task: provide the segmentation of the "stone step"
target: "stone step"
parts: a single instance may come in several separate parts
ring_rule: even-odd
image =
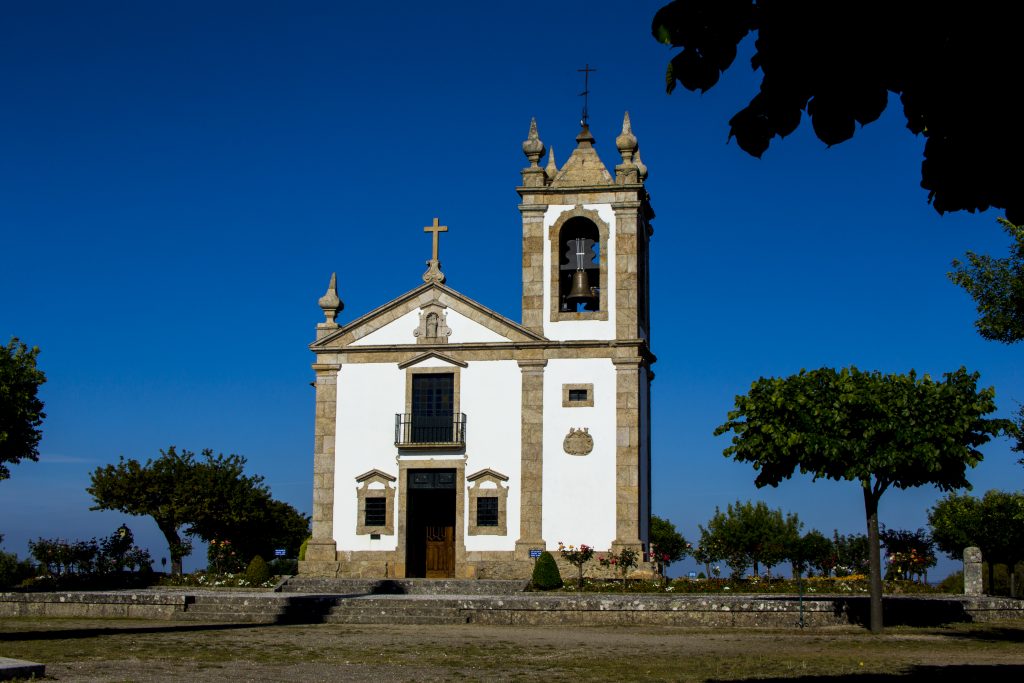
[[[281,588],[282,593],[310,593],[355,595],[366,594],[454,595],[510,595],[523,592],[530,582],[524,580],[404,579],[345,579],[297,576],[286,581]]]
[[[468,617],[458,614],[409,615],[396,613],[379,614],[343,612],[326,615],[323,619],[324,623],[359,624],[403,624],[426,625],[462,624],[468,623]]]

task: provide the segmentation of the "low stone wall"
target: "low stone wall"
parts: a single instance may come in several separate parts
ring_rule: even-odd
[[[809,628],[868,623],[868,596],[816,596],[800,601],[793,596],[761,595],[710,595],[529,593],[487,594],[487,582],[480,581],[479,594],[469,594],[463,582],[453,582],[449,588],[466,590],[462,595],[409,591],[392,594],[372,591],[370,586],[351,586],[351,593],[259,593],[203,591],[178,591],[0,594],[0,617],[128,617],[179,621],[199,619],[217,623],[466,623],[498,625],[660,625],[722,628],[739,627],[797,628],[801,621]],[[883,600],[885,624],[931,626],[954,622],[1006,620],[1024,620],[1024,601],[1005,598],[946,596],[888,596]]]
[[[116,592],[17,593],[0,593],[0,616],[111,617],[158,619],[173,619],[185,610],[188,597],[185,593],[154,592]]]

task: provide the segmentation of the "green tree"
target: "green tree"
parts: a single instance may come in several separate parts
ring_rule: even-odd
[[[794,545],[790,553],[790,559],[793,566],[794,577],[798,576],[803,571],[810,569],[816,570],[823,576],[829,576],[836,563],[836,553],[832,540],[823,535],[820,531],[812,529],[801,537]]]
[[[659,10],[652,21],[652,33],[658,41],[681,49],[669,62],[665,81],[670,93],[678,82],[687,90],[706,92],[734,62],[739,44],[750,33],[757,35],[751,66],[763,74],[759,91],[729,122],[731,135],[745,152],[760,158],[774,138],[792,134],[806,111],[816,136],[829,146],[851,139],[857,128],[877,120],[887,106],[889,92],[898,95],[909,131],[926,139],[920,182],[936,211],[983,210],[991,206],[1004,208],[1010,221],[1024,222],[1024,181],[1019,160],[1024,156],[1024,130],[1019,125],[1018,108],[995,103],[996,98],[1019,80],[1019,27],[1011,5],[859,2],[805,3],[750,0],[675,0]]]
[[[967,494],[961,495],[952,493],[941,500],[928,512],[928,519],[934,541],[939,549],[953,559],[962,559],[964,547],[975,546],[981,549],[983,559],[988,563],[989,587],[994,586],[994,565],[1005,564],[1011,571],[1016,563],[1024,560],[1024,493],[990,490],[980,499]]]
[[[684,537],[677,530],[674,524],[669,520],[652,515],[650,521],[650,542],[653,547],[656,561],[667,568],[671,563],[681,561],[689,552],[689,545]]]
[[[191,552],[191,543],[185,536],[196,536],[208,542],[215,539],[230,540],[245,558],[263,552],[271,556],[274,547],[284,546],[290,551],[296,550],[308,533],[308,519],[289,505],[272,499],[262,477],[244,475],[245,458],[238,455],[213,454],[213,450],[205,449],[199,457],[187,450],[179,452],[172,445],[157,458],[148,460],[143,466],[138,460],[121,458],[117,464],[98,468],[90,475],[91,483],[87,490],[97,504],[91,509],[112,509],[135,515],[152,516],[169,545],[172,574],[181,574],[182,559]]]
[[[17,464],[24,459],[38,461],[38,445],[41,438],[40,427],[45,416],[43,403],[38,397],[38,389],[46,381],[45,374],[37,368],[36,361],[40,350],[36,347],[29,348],[16,338],[12,338],[6,346],[0,346],[0,481],[9,478],[11,473],[6,463]]]
[[[727,421],[715,430],[716,436],[733,431],[732,444],[724,450],[724,456],[752,464],[757,471],[756,486],[775,486],[798,471],[820,478],[857,481],[863,494],[870,555],[871,631],[882,631],[882,591],[878,515],[878,501],[889,487],[906,488],[932,484],[945,491],[970,487],[965,470],[976,465],[983,457],[978,447],[1010,427],[1009,421],[983,417],[996,409],[993,389],[977,389],[978,374],[959,369],[938,382],[926,375],[892,375],[848,369],[823,368],[783,378],[759,378],[746,395],[737,396]]]
[[[784,515],[781,510],[772,510],[763,502],[738,502],[729,505],[724,513],[717,507],[715,514],[708,522],[707,528],[701,526],[702,540],[700,545],[718,549],[718,559],[724,559],[733,571],[734,576],[740,577],[748,566],[752,566],[755,575],[759,574],[761,564],[766,565],[770,572],[770,567],[788,558],[795,542],[799,539],[802,525],[795,514]]]
[[[836,555],[836,564],[834,568],[837,576],[847,576],[851,574],[862,574],[866,575],[870,573],[870,555],[868,537],[864,534],[857,534],[841,535],[834,529],[833,544]]]
[[[1024,340],[1024,227],[1018,226],[1003,218],[998,218],[999,223],[1013,240],[1008,258],[997,258],[968,251],[965,256],[967,263],[955,259],[952,264],[954,271],[947,274],[951,281],[962,288],[975,300],[979,316],[975,325],[982,338],[1009,344]]]

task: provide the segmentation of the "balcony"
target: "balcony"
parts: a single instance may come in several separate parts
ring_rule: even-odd
[[[401,448],[419,448],[423,449],[436,448],[460,448],[465,446],[466,428],[466,414],[458,413],[452,415],[442,416],[426,416],[411,414],[395,414],[395,445]]]

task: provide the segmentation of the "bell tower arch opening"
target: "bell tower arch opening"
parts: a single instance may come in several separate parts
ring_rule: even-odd
[[[578,216],[567,220],[559,231],[557,238],[558,245],[555,252],[559,254],[557,300],[560,312],[591,312],[600,310],[600,292],[602,287],[600,261],[602,252],[598,227],[586,217]]]

